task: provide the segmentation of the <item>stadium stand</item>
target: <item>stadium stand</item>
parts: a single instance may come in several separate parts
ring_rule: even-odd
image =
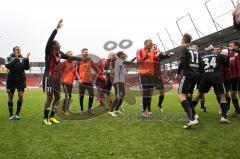
[[[27,88],[28,87],[40,87],[41,83],[42,83],[42,76],[38,74],[32,74],[34,75],[30,74],[27,74],[26,79]]]

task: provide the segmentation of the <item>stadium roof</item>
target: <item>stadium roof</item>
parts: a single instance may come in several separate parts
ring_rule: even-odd
[[[211,34],[203,37],[199,39],[193,41],[192,44],[195,44],[199,46],[199,52],[203,52],[206,47],[210,45],[223,45],[221,46],[227,45],[229,41],[234,41],[232,40],[240,41],[240,30],[238,30],[233,26],[226,28],[222,30]],[[166,51],[169,52],[174,52],[175,54],[173,58],[172,59],[168,59],[162,60],[167,63],[174,60],[177,60],[179,56],[179,48],[181,47],[176,47],[176,48]]]

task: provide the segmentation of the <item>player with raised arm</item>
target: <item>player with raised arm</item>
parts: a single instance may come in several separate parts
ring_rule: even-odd
[[[58,24],[56,29],[54,29],[51,35],[48,40],[45,51],[45,68],[43,80],[43,91],[47,94],[47,98],[45,104],[44,114],[44,118],[43,122],[47,125],[51,125],[52,123],[56,123],[56,124],[60,123],[55,117],[55,115],[57,111],[57,107],[59,103],[61,90],[61,85],[60,78],[61,74],[60,72],[60,68],[61,62],[60,64],[60,59],[64,59],[75,60],[81,61],[81,58],[72,56],[69,56],[60,51],[61,47],[58,41],[54,40],[55,37],[58,31],[62,26],[63,24],[62,25],[63,20],[60,20]],[[51,112],[49,117],[50,107],[52,103],[52,107]]]

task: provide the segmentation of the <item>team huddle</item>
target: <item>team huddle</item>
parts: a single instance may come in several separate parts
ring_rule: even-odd
[[[150,39],[144,41],[144,48],[138,50],[134,59],[126,62],[127,56],[122,50],[116,53],[109,53],[107,61],[101,60],[96,65],[89,56],[87,48],[82,49],[82,56],[74,56],[71,51],[64,53],[61,51],[61,47],[58,41],[54,40],[58,31],[62,26],[62,20],[60,20],[56,28],[52,33],[48,40],[45,51],[45,69],[43,79],[43,90],[46,94],[46,98],[43,119],[44,124],[49,125],[60,123],[55,116],[60,99],[61,89],[63,89],[65,96],[61,113],[67,116],[71,114],[69,110],[74,81],[77,81],[79,89],[79,96],[80,114],[84,114],[84,98],[86,90],[88,91],[88,107],[86,112],[90,115],[95,115],[92,109],[94,98],[94,78],[92,74],[92,69],[96,74],[96,86],[98,89],[98,97],[99,105],[103,106],[105,102],[105,109],[110,116],[114,117],[121,113],[120,108],[123,102],[125,93],[125,77],[128,71],[125,66],[131,64],[136,60],[139,77],[139,85],[142,95],[142,105],[140,115],[144,118],[148,118],[151,114],[151,108],[153,92],[154,89],[159,90],[159,96],[158,103],[159,111],[163,113],[164,87],[161,70],[161,60],[170,57],[175,53],[163,53],[158,48]],[[238,102],[240,75],[240,55],[239,44],[236,42],[229,42],[229,47],[214,46],[202,53],[199,53],[198,46],[191,43],[192,37],[188,34],[184,34],[182,40],[180,51],[180,61],[175,79],[180,78],[178,93],[179,100],[189,120],[187,124],[184,128],[190,128],[198,123],[199,116],[195,113],[195,108],[200,100],[202,110],[206,112],[206,108],[204,105],[204,94],[209,92],[210,88],[213,87],[220,106],[221,117],[220,122],[229,123],[228,114],[230,107],[231,98],[235,110],[234,117],[240,116],[240,110]],[[30,69],[29,60],[30,53],[26,57],[22,57],[20,47],[17,46],[13,48],[13,53],[7,58],[5,66],[9,71],[7,79],[8,106],[9,110],[9,120],[17,119],[21,119],[20,114],[23,101],[23,96],[26,83],[25,70]],[[13,115],[13,97],[16,88],[18,91],[18,98],[16,115]],[[110,93],[113,86],[115,97],[112,101]],[[192,97],[195,88],[199,89],[196,97]],[[104,96],[106,95],[106,102]]]

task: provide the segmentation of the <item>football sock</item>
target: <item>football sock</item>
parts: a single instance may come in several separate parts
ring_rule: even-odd
[[[205,98],[201,98],[200,100],[201,108],[205,108],[204,103],[205,105]]]
[[[23,103],[22,100],[18,100],[17,104],[17,108],[16,115],[20,115],[19,114],[21,110],[22,104]]]
[[[83,110],[83,104],[84,96],[80,96],[80,108],[82,112]]]
[[[227,111],[231,110],[230,109],[231,98],[229,97],[226,98],[227,102]]]
[[[188,103],[189,101],[190,106],[192,109],[193,116],[197,115],[196,114],[192,101],[192,97],[187,97]]]
[[[45,108],[44,111],[44,119],[48,119],[48,115],[49,115],[50,108]]]
[[[192,120],[196,120],[195,119],[193,115],[192,109],[190,105],[188,100],[185,100],[181,102],[181,104],[186,113],[187,113],[189,120],[194,121]]]
[[[158,103],[158,107],[162,108],[162,104],[164,99],[164,95],[160,95],[159,98]]]
[[[225,118],[227,118],[227,101],[221,101],[220,104],[220,106],[222,110],[222,116]]]
[[[56,113],[55,106],[54,106],[51,111],[50,116],[50,118],[55,116]]]
[[[234,106],[236,112],[240,113],[239,102],[238,104],[238,99],[232,99],[232,102]]]
[[[146,111],[148,104],[148,99],[149,101],[148,97],[144,97],[142,98],[143,110],[142,109],[143,112]]]
[[[13,102],[8,102],[8,107],[10,116],[14,115],[13,114]]]

